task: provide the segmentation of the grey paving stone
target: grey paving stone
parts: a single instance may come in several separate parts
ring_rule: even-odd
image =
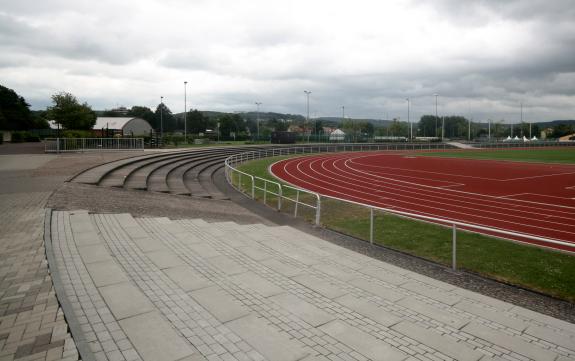
[[[374,361],[400,361],[406,359],[407,355],[386,343],[376,338],[369,334],[338,320],[327,323],[319,327],[319,329],[357,352]]]
[[[198,244],[192,244],[188,245],[188,248],[192,250],[194,253],[203,258],[209,258],[221,256],[221,255],[223,255],[210,245],[201,243],[196,243]]]
[[[128,282],[122,283],[101,287],[100,286],[99,290],[106,303],[117,320],[118,320],[144,313],[154,310],[154,306],[140,290]]]
[[[387,288],[376,283],[367,280],[362,278],[357,278],[348,282],[357,287],[366,291],[382,298],[390,301],[395,302],[405,297],[405,295],[395,291],[393,289]]]
[[[103,244],[95,244],[97,245],[79,246],[78,248],[78,252],[85,264],[93,263],[97,262],[112,261],[113,263],[113,259],[106,248]]]
[[[119,322],[122,328],[143,359],[146,361],[176,361],[199,353],[190,343],[174,331],[169,322],[162,318],[158,312],[149,312],[124,319]]]
[[[407,282],[409,283],[402,284],[401,287],[433,299],[440,302],[444,303],[448,305],[453,305],[458,302],[461,301],[461,297],[449,292],[441,292],[433,288],[427,286],[420,283],[414,282]]]
[[[278,273],[287,277],[291,277],[296,276],[302,273],[304,271],[300,268],[297,268],[293,266],[274,258],[268,259],[261,262],[261,264],[266,266]]]
[[[96,287],[106,286],[109,285],[128,281],[128,279],[121,267],[120,267],[113,261],[106,261],[100,262],[86,264],[86,267]]]
[[[249,310],[218,286],[213,286],[189,292],[194,299],[217,319],[221,322],[226,322],[245,316],[249,314]]]
[[[544,340],[550,343],[558,345],[570,350],[575,351],[575,337],[569,337],[568,335],[559,333],[551,329],[539,326],[531,325],[525,331],[525,333],[536,337]]]
[[[225,256],[221,256],[217,257],[211,258],[207,261],[224,273],[230,275],[239,274],[248,270],[242,266],[238,263]]]
[[[482,358],[484,354],[473,349],[460,342],[457,342],[452,339],[443,336],[435,332],[431,331],[407,321],[404,321],[390,327],[408,337],[418,341],[434,349],[459,361],[476,361]]]
[[[145,253],[150,252],[165,250],[166,248],[164,244],[160,242],[149,237],[143,237],[145,238],[141,238],[133,239],[134,243]]]
[[[185,265],[181,266],[168,268],[163,269],[163,272],[173,281],[186,292],[195,290],[211,286],[213,283],[205,278],[191,267]]]
[[[335,319],[335,317],[313,305],[289,293],[284,293],[270,297],[270,300],[278,304],[283,308],[307,323],[315,327],[326,323]]]
[[[312,266],[312,267],[333,277],[343,281],[348,281],[353,278],[356,277],[354,273],[351,273],[345,270],[346,269],[339,268],[333,265],[327,264],[319,264]]]
[[[364,299],[358,298],[349,294],[338,298],[334,300],[340,304],[345,306],[358,313],[387,327],[389,327],[401,321],[401,319],[388,312],[382,308],[375,304]]]
[[[252,247],[246,246],[248,247],[237,247],[236,249],[240,252],[247,256],[256,261],[261,261],[272,258],[273,256],[259,247]]]
[[[461,329],[470,334],[499,346],[513,351],[519,354],[534,360],[543,361],[552,361],[556,358],[557,354],[527,342],[517,337],[513,337],[504,333],[473,321]]]
[[[409,279],[401,275],[391,272],[387,269],[371,265],[363,268],[359,269],[359,271],[369,276],[383,281],[392,285],[399,285],[404,284],[409,281]]]
[[[507,316],[501,312],[492,311],[490,310],[467,301],[458,302],[454,307],[488,320],[492,321],[519,331],[522,331],[526,329],[528,325],[527,323],[521,320],[516,318],[512,318]]]
[[[565,331],[569,333],[572,337],[575,336],[575,324],[571,323],[552,317],[536,312],[530,310],[522,307],[517,306],[513,306],[509,311],[517,314],[540,322],[546,324],[556,327]]]
[[[313,275],[307,274],[294,277],[291,279],[319,293],[328,298],[333,299],[344,295],[349,292],[332,283],[326,280],[323,280]]]
[[[433,288],[438,288],[447,291],[452,291],[457,288],[457,287],[451,284],[437,280],[427,276],[413,272],[409,272],[411,273],[405,275],[407,276],[411,279],[417,280],[430,286]]]
[[[413,297],[407,297],[397,302],[397,304],[416,312],[424,315],[430,318],[455,328],[459,329],[465,325],[469,323],[469,320],[463,319],[457,316],[439,308],[425,303],[416,299]]]
[[[168,268],[185,265],[185,262],[173,252],[168,250],[161,250],[159,251],[147,252],[146,255],[158,268],[163,269]]]
[[[502,311],[507,311],[515,305],[503,301],[474,292],[461,288],[455,288],[452,292],[456,294],[480,303],[483,303],[490,306]]]
[[[311,266],[312,265],[318,264],[322,262],[320,259],[313,256],[305,253],[297,249],[288,249],[283,251],[284,255],[293,259],[305,265]]]
[[[267,360],[274,361],[294,361],[299,360],[309,355],[300,344],[292,340],[284,333],[279,332],[262,319],[258,318],[254,315],[250,315],[229,322],[225,325],[228,327],[264,356]]]
[[[257,292],[263,296],[267,297],[279,294],[285,292],[282,288],[265,279],[250,271],[250,272],[241,273],[241,274],[230,277],[231,280],[235,283],[239,283],[248,288]]]

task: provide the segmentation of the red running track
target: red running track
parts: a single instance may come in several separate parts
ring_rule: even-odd
[[[284,160],[272,165],[271,170],[274,175],[292,184],[321,194],[380,207],[531,235],[572,243],[574,247],[548,244],[519,237],[503,236],[515,240],[543,245],[575,252],[575,166],[571,165],[433,157],[416,157],[409,153],[354,152],[301,157]]]

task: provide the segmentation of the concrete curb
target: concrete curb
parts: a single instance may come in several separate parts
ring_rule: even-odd
[[[51,227],[52,209],[46,207],[44,222],[44,240],[46,256],[48,261],[48,267],[52,280],[58,301],[60,306],[64,312],[64,316],[69,328],[70,332],[75,343],[81,359],[84,361],[96,361],[95,355],[93,353],[90,349],[87,341],[78,321],[75,316],[74,311],[71,304],[67,298],[59,272],[56,266],[56,262],[52,243],[51,232]]]

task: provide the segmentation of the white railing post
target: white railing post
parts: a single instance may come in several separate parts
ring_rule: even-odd
[[[251,189],[251,193],[252,199],[255,199],[255,181],[253,176],[249,176],[251,177],[251,183],[252,181],[251,186],[252,186]]]
[[[315,194],[317,195],[316,212],[315,222],[316,226],[318,226],[320,225],[321,217],[321,201],[320,196],[319,194]]]
[[[452,233],[452,269],[455,271],[457,267],[457,260],[456,256],[457,252],[457,228],[456,224],[453,224]]]
[[[298,210],[299,198],[299,189],[297,189],[296,192],[296,198],[294,210],[294,217],[297,217]]]
[[[268,181],[264,180],[264,192],[263,199],[264,205],[268,205],[266,204],[267,198],[267,182]]]
[[[278,211],[281,211],[282,201],[283,193],[281,184],[279,184],[278,191]]]
[[[370,244],[373,245],[374,237],[374,209],[372,208],[370,208]]]

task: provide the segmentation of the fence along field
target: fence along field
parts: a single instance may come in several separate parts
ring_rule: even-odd
[[[571,301],[575,301],[575,259],[574,255],[513,243],[505,240],[465,231],[458,228],[456,232],[456,266],[460,268],[485,275],[506,282],[529,288]],[[335,199],[321,197],[320,218],[321,225],[365,240],[371,239],[374,243],[426,258],[447,265],[453,265],[453,228],[416,220],[387,211],[371,210],[366,207]],[[312,222],[317,222],[315,195],[302,191],[286,188],[278,190],[277,179],[268,173],[269,166],[277,161],[295,155],[257,159],[265,154],[252,154],[228,162],[227,176],[234,186],[258,200],[263,201],[274,209],[281,205],[281,211],[307,219]],[[248,175],[254,176],[254,185],[251,180]],[[238,177],[240,171],[244,173],[243,177]],[[248,158],[253,161],[244,163]],[[314,153],[310,149],[306,153]],[[280,154],[276,152],[268,156]],[[237,164],[238,170],[234,170]]]

